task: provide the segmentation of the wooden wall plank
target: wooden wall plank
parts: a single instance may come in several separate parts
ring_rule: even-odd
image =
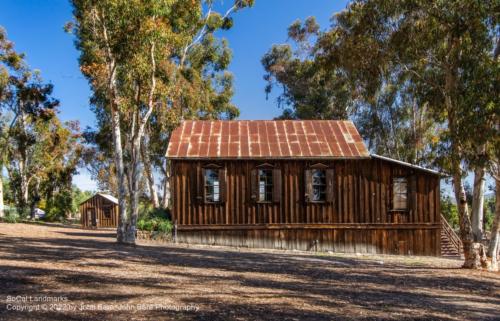
[[[322,163],[334,169],[334,195],[333,203],[320,204],[304,202],[304,172],[312,162],[293,160],[266,160],[282,170],[282,190],[280,203],[257,203],[251,198],[250,179],[250,170],[263,163],[257,160],[241,161],[217,161],[218,165],[225,166],[227,174],[226,183],[227,198],[225,204],[205,204],[196,201],[197,188],[189,173],[195,172],[205,163],[201,161],[177,160],[172,161],[173,217],[178,220],[179,226],[192,225],[223,225],[274,224],[303,224],[350,223],[371,224],[390,223],[393,219],[400,223],[440,223],[439,177],[383,160],[367,159],[369,160],[351,160],[323,161]],[[316,237],[320,242],[319,247],[345,251],[353,251],[391,253],[403,251],[410,251],[416,254],[439,252],[439,240],[434,231],[415,230],[399,232],[381,229],[359,232],[340,230],[330,231],[326,234],[288,230],[281,232],[271,231],[267,234],[257,231],[247,231],[244,235],[249,240],[241,240],[241,231],[221,236],[233,239],[228,243],[249,246],[258,245],[283,248],[301,248],[309,246],[312,238]],[[392,180],[394,176],[404,176],[409,178],[409,196],[409,212],[391,212]],[[416,177],[415,186],[410,185],[412,175]],[[87,222],[86,214],[82,212],[82,223]],[[264,240],[253,240],[262,236]],[[81,204],[82,211],[85,205]]]

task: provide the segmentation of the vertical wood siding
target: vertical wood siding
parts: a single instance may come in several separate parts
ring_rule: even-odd
[[[96,216],[96,228],[101,227],[116,227],[118,224],[118,205],[101,196],[97,194],[92,197],[79,205],[79,210],[81,214],[81,224],[85,227],[94,227],[92,224],[91,212],[94,211]],[[104,207],[111,207],[111,213],[110,217],[106,217],[104,213]]]
[[[380,159],[313,161],[286,160],[266,161],[281,171],[281,194],[278,202],[260,203],[253,199],[251,190],[252,170],[264,163],[257,160],[217,161],[216,164],[226,169],[225,203],[205,204],[198,189],[203,179],[200,170],[210,162],[179,160],[172,161],[173,217],[183,235],[191,241],[199,235],[211,233],[211,240],[219,239],[218,244],[227,244],[233,241],[223,241],[226,236],[238,244],[249,242],[248,238],[270,238],[279,243],[279,247],[296,248],[295,242],[316,242],[332,251],[332,245],[337,244],[335,249],[343,251],[354,251],[356,246],[362,249],[379,246],[388,253],[394,253],[395,244],[402,249],[397,252],[431,255],[437,255],[439,251],[440,197],[439,176]],[[323,203],[306,202],[305,171],[318,162],[333,170],[332,198]],[[392,211],[392,181],[394,177],[408,177],[408,211]],[[260,230],[257,225],[288,224],[294,228],[267,230]],[[332,225],[326,229],[303,229],[313,225]],[[244,225],[255,225],[255,229],[242,230],[237,228]],[[371,229],[361,229],[351,228],[360,224]],[[395,229],[399,223],[405,225],[405,229]],[[189,232],[189,227],[205,228]]]

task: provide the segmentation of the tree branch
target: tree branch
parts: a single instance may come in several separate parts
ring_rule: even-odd
[[[202,28],[198,34],[193,41],[184,48],[180,63],[181,68],[184,65],[187,54],[190,49],[196,44],[202,40],[207,33],[207,28],[208,20],[211,14],[212,10],[212,6],[210,4],[210,6],[205,17],[205,21]],[[230,14],[238,8],[238,6],[239,0],[237,0],[234,5],[229,8],[222,17],[222,20],[228,18]]]

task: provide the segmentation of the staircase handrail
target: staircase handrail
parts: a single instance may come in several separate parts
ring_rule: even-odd
[[[462,253],[463,252],[462,241],[452,228],[451,226],[443,215],[441,215],[442,226],[443,230],[448,237],[450,243],[454,246],[458,253]]]

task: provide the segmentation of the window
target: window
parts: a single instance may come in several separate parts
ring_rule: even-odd
[[[106,219],[110,219],[111,217],[112,208],[108,206],[107,206],[103,208],[104,216]]]
[[[407,179],[404,177],[398,177],[393,179],[393,209],[396,210],[406,210],[407,208]]]
[[[304,171],[304,189],[305,193],[304,198],[305,202],[322,203],[333,203],[334,199],[334,170],[326,165],[321,163],[317,163],[312,165]]]
[[[327,188],[326,179],[326,171],[324,170],[319,169],[316,169],[312,170],[312,201],[318,202],[322,202],[326,200],[326,192]]]
[[[208,202],[219,202],[220,200],[220,189],[219,170],[217,169],[205,169],[205,181],[204,185],[205,191],[205,201]]]
[[[258,200],[262,202],[271,202],[273,199],[273,170],[271,169],[259,169],[258,172]]]

